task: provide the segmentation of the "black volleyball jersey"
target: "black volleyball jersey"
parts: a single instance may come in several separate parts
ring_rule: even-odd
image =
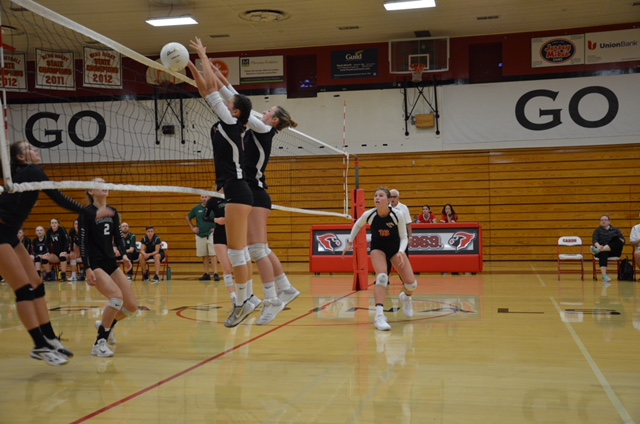
[[[400,213],[396,213],[394,209],[390,207],[388,215],[383,217],[378,214],[377,208],[370,209],[366,212],[356,221],[349,237],[348,241],[352,243],[361,229],[366,225],[370,225],[371,243],[395,243],[400,242],[400,247],[399,251],[404,251],[408,243],[406,224]]]
[[[80,246],[83,263],[88,267],[106,260],[111,260],[115,261],[116,257],[113,247],[114,245],[122,252],[124,252],[124,243],[121,232],[118,214],[116,209],[109,206],[114,212],[114,216],[100,219],[88,219],[83,216],[79,218],[80,236]],[[95,212],[98,209],[92,204],[86,208]]]
[[[245,134],[243,139],[245,152],[243,166],[248,184],[253,187],[268,189],[265,173],[270,157],[273,138],[277,132],[276,128],[264,126],[271,129],[267,132],[262,133],[249,129]],[[251,123],[254,118],[249,119]]]
[[[58,255],[61,253],[65,252],[69,253],[69,237],[65,229],[61,226],[54,232],[50,227],[47,231],[46,235],[49,245],[49,252]]]
[[[225,214],[226,200],[221,198],[215,197],[211,197],[206,204],[206,208],[203,219],[208,222],[214,222],[215,218],[224,218]],[[225,225],[217,225],[213,232],[225,232]]]
[[[32,244],[32,248],[31,252],[34,256],[38,256],[43,255],[49,253],[47,238],[45,235],[41,240],[37,237],[33,240]]]

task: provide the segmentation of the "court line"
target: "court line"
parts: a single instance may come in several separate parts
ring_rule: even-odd
[[[533,271],[535,274],[542,287],[546,287],[546,285],[540,275],[536,270],[534,265],[532,264],[534,263],[530,263],[530,266]]]
[[[594,360],[569,322],[563,321],[567,329],[595,375],[603,389],[609,398],[611,402],[625,424],[634,424],[635,422],[623,405],[617,396],[606,378]],[[559,305],[556,301],[554,297],[550,297],[552,303],[561,316],[563,312]]]
[[[317,313],[313,309],[303,314],[271,329],[255,337],[237,345],[199,363],[185,369],[154,384],[125,397],[120,400],[105,406],[91,413],[72,422],[71,424],[75,424],[84,423],[113,409],[165,385],[222,357],[227,355],[276,331],[283,328],[312,314]],[[353,291],[324,305],[324,307],[357,293],[357,291]]]

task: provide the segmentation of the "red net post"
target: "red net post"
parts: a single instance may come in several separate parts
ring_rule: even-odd
[[[366,235],[366,231],[360,231],[353,244],[353,261],[354,271],[353,290],[368,290],[368,283],[367,279],[368,275],[368,257]],[[352,216],[356,219],[362,215],[365,211],[365,193],[363,189],[356,189],[352,191],[353,201],[353,207]]]

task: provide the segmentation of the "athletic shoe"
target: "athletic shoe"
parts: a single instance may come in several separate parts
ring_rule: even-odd
[[[133,276],[128,274],[127,277],[128,282],[133,282]]]
[[[414,313],[413,311],[412,300],[411,296],[407,296],[405,292],[401,292],[399,296],[400,301],[402,302],[404,315],[409,318],[413,317]]]
[[[204,273],[206,274],[203,274],[203,276],[199,278],[199,281],[210,281],[211,279],[210,275],[208,273]]]
[[[77,276],[76,274],[72,274],[69,280],[71,282],[75,282],[79,280],[77,280]]]
[[[115,335],[114,328],[112,328],[109,334],[108,338],[108,342],[112,344],[116,344],[117,340]],[[102,321],[98,320],[99,321],[95,321],[95,325],[96,329],[100,329],[98,328],[102,325]]]
[[[67,281],[66,273],[64,272],[60,272],[60,281],[65,282]]]
[[[250,302],[254,305],[254,310],[255,310],[262,304],[262,300],[255,295],[253,295],[247,300]]]
[[[85,281],[85,277],[84,274],[79,274],[77,277],[77,281],[80,282],[81,282]]]
[[[38,360],[42,360],[49,365],[54,366],[59,366],[64,365],[68,363],[68,359],[63,355],[59,353],[53,349],[46,347],[41,348],[34,348],[30,354],[31,358]]]
[[[103,357],[110,357],[114,356],[114,352],[111,350],[107,344],[107,340],[103,339],[99,339],[93,347],[92,350],[91,354],[94,356]]]
[[[261,316],[258,320],[256,324],[259,325],[264,325],[268,324],[274,320],[279,313],[283,310],[285,306],[283,302],[277,299],[265,299],[263,303],[263,308]]]
[[[214,273],[213,276],[213,280],[217,282],[220,281],[220,278],[218,274],[216,273]]]
[[[377,329],[381,331],[388,331],[392,328],[391,327],[388,323],[386,316],[382,315],[379,315],[375,317],[374,324],[376,328]]]
[[[596,255],[600,253],[600,251],[597,247],[593,246],[591,246],[591,251],[593,255]]]
[[[607,283],[608,283],[612,280],[609,276],[605,274],[604,276],[603,274],[603,278],[602,276],[604,282]]]
[[[255,310],[255,305],[247,299],[242,306],[234,306],[230,316],[224,324],[225,327],[229,328],[234,327],[238,325],[251,313]]]
[[[54,339],[50,339],[46,337],[45,336],[45,340],[59,353],[69,358],[74,356],[74,354],[70,351],[64,347],[64,346],[61,342],[59,337],[55,337]]]
[[[153,283],[159,283],[160,281],[160,279],[158,275],[156,274],[154,274],[154,276],[150,281]]]
[[[143,274],[143,281],[148,281],[150,280],[149,273],[150,272],[147,272]]]
[[[294,287],[292,285],[289,289],[283,290],[278,293],[278,300],[282,301],[284,303],[285,307],[300,296],[300,292]]]

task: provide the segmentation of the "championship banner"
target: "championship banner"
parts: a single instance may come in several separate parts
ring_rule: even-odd
[[[442,114],[443,130],[448,144],[465,144],[490,143],[498,149],[503,142],[511,147],[514,141],[559,140],[637,136],[640,132],[640,74],[498,83],[492,84],[454,85],[443,87],[445,101]]]
[[[8,91],[27,91],[26,64],[26,53],[4,53],[4,65],[5,65],[1,83],[3,88]]]
[[[66,90],[75,91],[75,71],[74,54],[71,52],[62,52],[36,49],[36,56],[35,60],[36,70],[36,82],[35,87],[39,89],[62,90]]]
[[[545,67],[566,66],[571,65],[584,64],[585,59],[584,40],[584,34],[575,34],[566,36],[548,37],[532,38],[531,51],[532,68]]]
[[[240,84],[263,83],[277,83],[284,82],[284,61],[283,56],[263,56],[261,57],[244,57],[240,58]]]
[[[83,68],[83,86],[87,87],[110,88],[123,88],[122,77],[122,61],[121,54],[113,50],[97,49],[85,46],[83,51],[84,55]]]
[[[626,30],[591,33],[586,34],[587,55],[586,60],[586,64],[607,63],[613,63],[629,61],[636,61],[640,60],[640,29],[630,29]]]

